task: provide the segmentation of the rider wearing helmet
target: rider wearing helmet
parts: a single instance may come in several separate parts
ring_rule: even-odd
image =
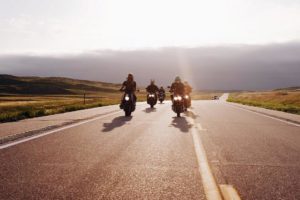
[[[187,81],[184,81],[184,88],[185,94],[190,95],[191,91],[192,93],[192,88]]]
[[[175,80],[172,84],[170,90],[170,92],[173,92],[174,94],[183,95],[184,93],[184,85],[181,81],[180,77],[178,75],[175,79]]]
[[[170,88],[170,92],[174,94],[175,95],[184,95],[184,85],[181,81],[180,77],[178,75],[175,79],[175,80],[172,84]],[[173,100],[173,95],[171,95],[171,99]]]
[[[155,94],[159,91],[159,88],[155,85],[155,81],[153,80],[152,79],[149,86],[147,86],[146,90],[148,93]]]
[[[158,92],[160,93],[158,94],[163,94],[165,97],[165,91],[163,87],[164,86],[161,86]]]

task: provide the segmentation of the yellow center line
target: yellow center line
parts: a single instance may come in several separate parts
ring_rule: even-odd
[[[211,171],[203,145],[200,136],[199,138],[198,132],[196,128],[191,128],[191,132],[193,139],[195,150],[196,153],[199,166],[199,171],[201,176],[202,182],[207,200],[223,200],[221,193],[217,184]],[[193,119],[188,118],[188,120],[191,124],[195,124]],[[201,127],[201,131],[202,129],[201,125],[197,125],[197,127]]]
[[[201,138],[198,133],[198,131],[205,131],[207,130],[203,128],[200,123],[196,123],[196,129],[194,125],[192,129],[191,128],[192,139],[193,137],[194,146],[199,166],[199,170],[201,177],[204,190],[206,197],[207,200],[241,200],[236,190],[230,185],[220,185],[220,188],[216,181],[211,170],[203,144]],[[191,118],[187,118],[190,124],[191,124],[195,125],[195,121]]]

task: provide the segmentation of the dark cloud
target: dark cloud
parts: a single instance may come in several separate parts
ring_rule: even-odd
[[[121,51],[112,51],[100,50],[77,55],[53,56],[13,55],[0,56],[0,73],[27,76],[59,76],[103,81],[110,82],[122,82],[125,78],[128,72],[134,73],[137,80],[140,85],[146,85],[151,78],[156,79],[159,85],[168,85],[177,74],[182,76],[186,79],[192,81],[195,87],[199,89],[270,89],[282,87],[296,86],[300,86],[300,43],[294,42],[295,43],[277,44],[256,46],[251,45],[187,48],[174,47],[151,50]]]

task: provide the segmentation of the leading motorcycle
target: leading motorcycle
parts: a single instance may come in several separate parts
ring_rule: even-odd
[[[122,101],[120,107],[120,108],[124,110],[125,114],[125,116],[131,116],[131,113],[135,111],[135,104],[134,95],[132,93],[128,93],[126,91],[122,99]]]

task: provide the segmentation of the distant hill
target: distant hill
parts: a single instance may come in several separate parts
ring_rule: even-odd
[[[94,81],[80,80],[68,78],[58,77],[19,77],[10,75],[6,75],[0,74],[0,94],[31,94],[35,95],[39,94],[50,95],[59,94],[57,95],[66,94],[70,94],[76,95],[74,94],[91,93],[117,93],[121,85],[117,84],[101,82]]]
[[[300,91],[300,86],[294,86],[294,87],[280,88],[273,90],[276,91],[284,90],[289,91]]]

